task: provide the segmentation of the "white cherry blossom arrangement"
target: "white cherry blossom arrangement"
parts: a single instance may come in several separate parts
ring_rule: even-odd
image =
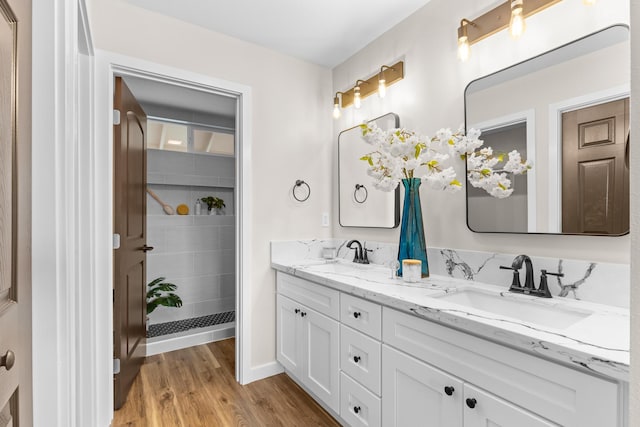
[[[510,196],[513,191],[507,173],[518,175],[526,173],[533,166],[530,161],[521,159],[519,152],[515,150],[508,153],[508,159],[505,164],[505,154],[494,153],[491,147],[482,148],[483,142],[480,138],[480,130],[472,129],[465,135],[463,129],[453,132],[449,129],[440,129],[433,138],[404,129],[381,130],[374,122],[360,125],[364,140],[373,146],[374,150],[359,159],[368,162],[369,166],[367,173],[375,180],[374,187],[384,191],[393,191],[403,179],[420,178],[428,183],[432,188],[454,191],[460,190],[462,186],[452,166],[445,167],[445,163],[453,156],[459,157],[467,161],[467,178],[473,187],[481,188],[495,198],[504,198]],[[416,176],[418,167],[424,172],[422,176]]]

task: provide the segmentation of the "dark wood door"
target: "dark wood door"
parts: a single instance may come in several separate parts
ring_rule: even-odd
[[[628,98],[568,112],[563,114],[562,127],[563,131],[562,192],[562,231],[568,233],[609,234],[623,234],[629,230],[629,180],[628,167],[625,163],[625,156],[629,118],[629,100]]]
[[[114,232],[120,236],[120,247],[114,250],[114,358],[119,359],[120,369],[119,373],[114,375],[114,403],[116,410],[124,404],[128,392],[144,361],[146,333],[146,224],[146,115],[122,79],[118,77],[115,82],[114,108],[120,112],[120,123],[114,126]]]

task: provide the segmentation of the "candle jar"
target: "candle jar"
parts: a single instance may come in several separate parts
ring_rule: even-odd
[[[402,275],[405,282],[413,283],[421,281],[421,276],[422,264],[421,260],[413,259],[404,259],[402,262]]]

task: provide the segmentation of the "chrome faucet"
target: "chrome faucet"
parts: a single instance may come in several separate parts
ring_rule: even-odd
[[[547,275],[551,275],[559,277],[563,277],[565,275],[561,273],[550,273],[543,269],[541,272],[540,284],[538,288],[535,287],[532,262],[529,256],[525,255],[517,255],[511,266],[500,266],[500,269],[506,269],[513,270],[513,276],[512,283],[509,289],[510,292],[523,293],[529,295],[537,296],[547,298],[552,298],[551,294],[548,288]],[[525,266],[525,282],[524,286],[521,285],[519,275],[519,270],[522,268],[523,262]]]
[[[369,264],[367,253],[368,249],[364,248],[364,250],[362,245],[359,241],[354,239],[347,243],[347,248],[354,249],[355,252],[353,262],[363,264]],[[353,247],[354,243],[358,247]]]

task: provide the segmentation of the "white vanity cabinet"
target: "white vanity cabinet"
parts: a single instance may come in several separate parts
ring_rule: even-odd
[[[328,407],[338,413],[340,405],[340,381],[339,362],[340,328],[337,318],[339,303],[339,292],[315,285],[310,285],[313,289],[306,289],[304,285],[309,283],[290,276],[279,275],[277,302],[277,359],[293,377],[301,383]],[[308,301],[308,305],[292,298]]]
[[[410,356],[384,345],[383,350],[383,423],[384,427],[419,425],[445,427],[461,427],[463,419],[463,401],[464,391],[462,381]]]
[[[381,418],[381,341],[382,306],[341,292],[340,301],[341,338],[340,353],[341,383],[341,402],[340,415],[347,424],[353,427],[382,427]]]
[[[383,426],[398,427],[410,425],[419,425],[445,427],[478,427],[495,426],[542,427],[558,426],[518,407],[414,358],[385,345],[383,349]]]
[[[404,312],[290,275],[277,272],[277,358],[291,376],[304,386],[345,425],[363,427],[421,426],[438,427],[476,427],[492,425],[507,427],[626,427],[623,384],[553,362]],[[546,343],[531,341],[532,351]]]
[[[397,365],[396,359],[387,357],[387,346],[392,346],[407,357],[412,357],[459,379],[464,385],[464,404],[459,406],[459,411],[463,411],[463,426],[495,425],[510,426],[619,427],[624,425],[619,405],[621,389],[617,383],[577,371],[543,359],[404,313],[385,307],[383,311],[383,373]],[[383,378],[383,416],[395,410],[393,400],[386,399],[396,385],[390,384],[386,374]],[[475,405],[467,405],[467,399],[476,399]]]

